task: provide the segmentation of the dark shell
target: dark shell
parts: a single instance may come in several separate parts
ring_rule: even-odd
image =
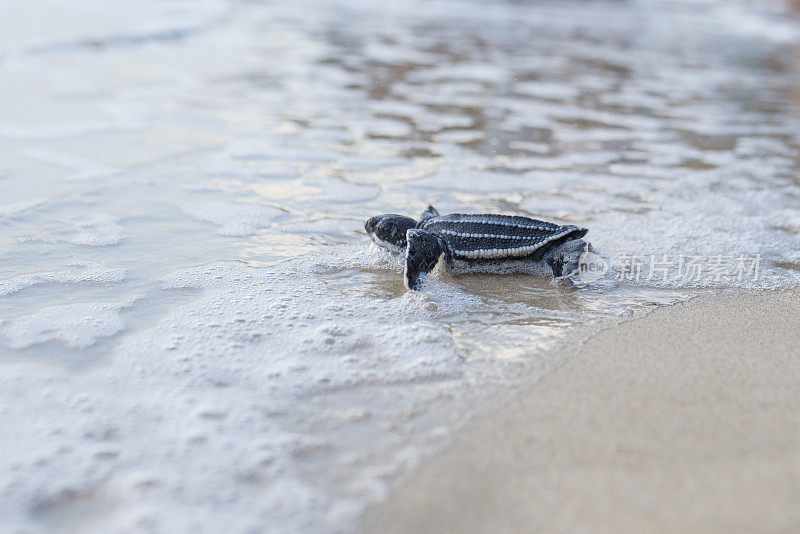
[[[526,217],[489,214],[451,214],[443,216],[433,217],[419,223],[419,228],[439,236],[449,246],[451,254],[454,258],[468,260],[517,258],[542,253],[551,244],[569,239],[578,239],[584,236],[588,230],[572,225],[563,226]]]

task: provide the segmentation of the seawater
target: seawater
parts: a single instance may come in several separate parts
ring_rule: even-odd
[[[543,351],[568,339],[583,324],[686,298],[710,286],[789,287],[800,277],[797,68],[799,28],[779,2],[713,1],[482,2],[448,0],[366,3],[341,1],[33,2],[10,1],[0,22],[0,440],[0,517],[8,531],[333,532],[350,529],[366,506],[386,498],[394,482],[452,437],[487,391],[542,377],[558,360]],[[440,272],[421,293],[404,292],[398,259],[371,247],[361,225],[368,216],[392,211],[415,216],[431,202],[442,212],[505,212],[586,226],[595,249],[617,269],[632,257],[760,257],[758,278],[695,279],[613,275],[579,291],[530,272]]]

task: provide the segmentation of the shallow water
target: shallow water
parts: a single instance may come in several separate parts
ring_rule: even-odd
[[[361,5],[337,0],[282,3],[225,1],[75,2],[13,2],[0,24],[0,250],[0,514],[9,529],[217,531],[339,531],[350,527],[366,505],[385,498],[393,481],[449,438],[485,391],[541,376],[558,363],[541,355],[581,325],[688,297],[708,286],[784,287],[800,279],[797,70],[795,62],[800,29],[775,3],[715,1],[477,2],[462,0]],[[420,295],[403,291],[398,260],[369,245],[362,224],[367,217],[388,211],[416,215],[432,202],[441,212],[508,212],[586,226],[593,245],[613,267],[603,280],[584,289],[565,287],[532,273],[440,273]],[[680,257],[695,257],[704,269],[689,277],[676,274]],[[650,255],[669,262],[668,274],[649,268]],[[725,272],[710,266],[715,257],[726,258]],[[748,270],[735,276],[740,255]],[[624,270],[635,259],[643,270]]]

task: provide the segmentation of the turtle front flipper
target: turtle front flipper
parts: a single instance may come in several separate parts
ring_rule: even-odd
[[[422,275],[431,272],[445,255],[446,245],[436,236],[423,230],[415,229],[408,229],[406,236],[407,247],[405,265],[403,273],[405,286],[410,290],[419,290],[422,285]]]

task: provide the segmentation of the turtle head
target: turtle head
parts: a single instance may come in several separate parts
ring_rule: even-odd
[[[445,245],[438,237],[425,231],[417,229],[410,229],[407,233],[407,240],[406,261],[403,275],[405,286],[410,290],[419,290],[422,285],[422,274],[431,272],[445,256]]]
[[[400,252],[406,248],[406,234],[409,229],[416,227],[417,221],[409,217],[393,214],[386,214],[373,217],[367,220],[365,224],[365,230],[373,241],[379,246],[392,252]]]

